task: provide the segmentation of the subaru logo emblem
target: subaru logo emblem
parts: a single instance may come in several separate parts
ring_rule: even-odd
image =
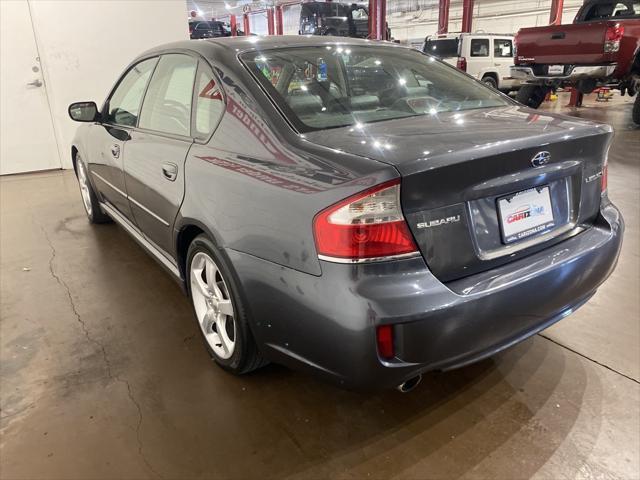
[[[546,165],[550,160],[551,156],[549,152],[547,151],[542,151],[538,153],[531,159],[531,163],[533,167],[540,167]]]

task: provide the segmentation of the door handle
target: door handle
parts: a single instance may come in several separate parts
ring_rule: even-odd
[[[116,144],[112,145],[110,150],[113,157],[117,159],[120,155],[120,146]]]
[[[162,170],[164,177],[170,181],[174,181],[177,177],[178,173],[178,166],[172,163],[166,163],[162,165]]]
[[[33,81],[26,84],[27,86],[40,87],[44,84],[39,80],[41,79],[37,79]]]

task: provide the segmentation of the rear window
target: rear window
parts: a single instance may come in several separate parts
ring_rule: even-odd
[[[509,100],[451,67],[412,49],[368,46],[320,46],[289,48],[245,53],[240,58],[296,128],[302,132],[425,115],[434,115],[446,111],[457,111],[510,105]]]
[[[636,0],[621,1],[610,1],[612,2],[603,1],[588,3],[583,7],[578,16],[577,21],[582,22],[623,19],[640,18],[640,1]]]
[[[457,57],[459,54],[459,38],[451,38],[449,39],[428,39],[425,44],[424,52],[439,58],[446,58]]]

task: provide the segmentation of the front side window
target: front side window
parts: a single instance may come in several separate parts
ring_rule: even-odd
[[[513,45],[512,40],[502,39],[494,39],[494,57],[500,57],[502,58],[513,57]]]
[[[213,132],[219,122],[225,107],[221,89],[215,77],[209,68],[202,66],[199,70],[196,80],[195,91],[194,122],[194,136],[202,140],[206,140]]]
[[[315,47],[297,47],[244,53],[241,59],[295,127],[301,132],[422,115],[433,115],[445,111],[454,111],[510,105],[509,101],[449,66],[412,49],[372,46],[319,46]]]
[[[489,57],[489,39],[472,39],[470,45],[471,57]]]
[[[188,55],[176,54],[169,54],[161,57],[150,83],[145,97],[140,117],[139,127],[165,133],[186,136],[190,136],[190,121],[194,82],[197,66],[197,61]]]
[[[124,126],[135,127],[137,123],[140,108],[146,87],[154,67],[157,62],[158,58],[151,58],[137,64],[129,70],[121,80],[112,95],[108,103],[107,122],[113,124]]]

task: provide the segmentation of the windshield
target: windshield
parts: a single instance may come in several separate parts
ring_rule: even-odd
[[[458,57],[459,45],[459,38],[452,38],[448,39],[428,39],[425,43],[424,52],[435,56],[439,58],[445,58]]]
[[[445,111],[454,111],[510,105],[509,100],[453,68],[415,50],[397,47],[341,46],[320,46],[289,48],[245,53],[240,57],[294,126],[302,132],[422,115],[432,115]]]

